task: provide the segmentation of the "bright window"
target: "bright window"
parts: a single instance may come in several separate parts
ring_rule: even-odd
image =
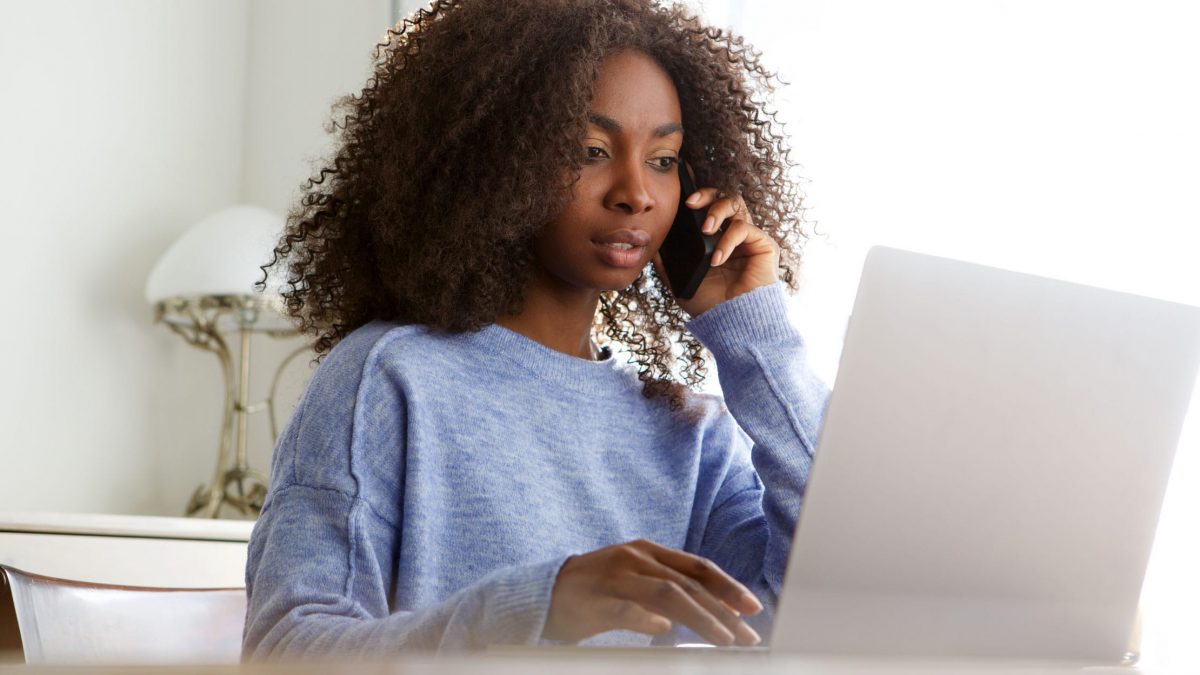
[[[806,292],[796,301],[795,314],[811,344],[816,368],[832,382],[843,330],[867,247],[884,244],[1161,298],[1200,305],[1200,206],[1200,96],[1195,65],[1200,62],[1200,6],[1184,2],[1115,3],[1018,0],[985,2],[853,0],[703,0],[705,15],[714,24],[731,26],[763,52],[763,63],[792,84],[776,100],[806,185],[808,215],[829,238],[810,243]],[[1143,595],[1143,664],[1159,668],[1194,663],[1194,639],[1200,632],[1200,541],[1200,429],[1198,392],[1179,447]]]

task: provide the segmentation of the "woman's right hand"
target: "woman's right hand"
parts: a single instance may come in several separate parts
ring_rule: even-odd
[[[760,612],[763,605],[747,589],[709,560],[643,540],[636,540],[568,558],[558,573],[543,634],[546,639],[575,642],[609,630],[628,630],[655,635],[669,631],[673,622],[679,622],[716,645],[755,645],[761,639],[740,617]]]

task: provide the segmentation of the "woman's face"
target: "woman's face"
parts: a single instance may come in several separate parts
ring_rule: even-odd
[[[536,255],[551,277],[569,286],[597,290],[619,290],[629,286],[658,250],[674,220],[680,189],[676,165],[683,140],[682,118],[678,96],[669,75],[650,57],[641,51],[628,50],[608,57],[603,63],[594,86],[587,132],[580,151],[585,157],[580,179],[574,185],[570,202],[539,235],[534,244]]]

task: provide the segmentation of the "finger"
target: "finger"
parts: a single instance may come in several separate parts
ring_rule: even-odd
[[[685,575],[663,564],[661,568],[663,574],[686,592],[710,614],[720,620],[724,625],[735,637],[737,643],[746,646],[751,646],[759,643],[761,639],[757,633],[741,619],[738,613],[716,597],[694,578]]]
[[[685,203],[689,208],[696,209],[702,208],[708,206],[718,200],[720,194],[718,189],[714,187],[702,187],[690,195],[686,195]]]
[[[706,218],[700,227],[705,234],[714,234],[729,219],[745,219],[745,207],[741,202],[740,198],[724,197],[713,202],[708,210]]]
[[[687,626],[705,639],[715,644],[724,646],[733,645],[737,639],[734,633],[719,619],[702,606],[694,597],[673,581],[660,577],[635,574],[624,576],[617,581],[612,590],[617,597],[634,602],[651,611]]]
[[[654,559],[671,568],[700,582],[715,596],[742,614],[753,615],[762,610],[762,605],[748,589],[709,560],[686,552],[668,548],[648,541],[643,543]]]
[[[670,619],[647,609],[636,601],[626,599],[606,598],[597,601],[596,608],[601,624],[597,632],[604,632],[610,630],[629,630],[654,635],[659,635],[670,630],[672,623]]]
[[[728,261],[736,251],[743,257],[773,252],[772,240],[758,228],[748,221],[740,219],[734,219],[719,239],[714,251],[710,265],[714,268]]]

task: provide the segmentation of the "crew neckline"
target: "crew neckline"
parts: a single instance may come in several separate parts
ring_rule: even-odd
[[[591,393],[611,392],[615,389],[626,389],[630,384],[631,371],[617,364],[618,360],[607,345],[601,348],[601,354],[607,353],[607,358],[595,361],[566,354],[550,348],[531,338],[496,323],[485,326],[477,332],[464,334],[467,340],[483,348],[485,353],[497,355],[533,374],[562,386]]]

